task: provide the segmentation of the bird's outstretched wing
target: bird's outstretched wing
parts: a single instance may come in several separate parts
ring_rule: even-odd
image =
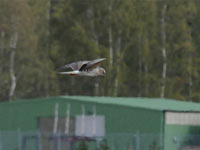
[[[97,59],[94,60],[90,61],[89,61],[86,63],[82,64],[81,68],[78,70],[81,71],[87,69],[94,68],[98,66],[99,66],[102,61],[106,60],[106,58],[101,58]]]
[[[79,62],[70,63],[60,67],[58,70],[66,69],[71,68],[73,70],[80,70],[81,67],[89,62],[90,61],[77,61]]]

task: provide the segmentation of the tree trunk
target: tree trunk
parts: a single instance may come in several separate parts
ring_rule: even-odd
[[[9,100],[11,101],[13,98],[16,86],[16,78],[14,68],[15,59],[16,49],[17,42],[18,38],[18,34],[16,30],[16,24],[13,24],[13,28],[14,30],[13,34],[11,38],[10,47],[11,51],[10,56],[10,66],[9,71],[10,69],[11,84],[9,94]]]
[[[47,33],[46,37],[48,40],[47,44],[46,45],[46,59],[47,61],[49,57],[50,41],[50,25],[51,9],[52,9],[51,2],[53,1],[49,0],[48,3],[48,10],[46,11],[47,15],[47,22],[48,22],[46,26],[47,28]],[[49,95],[49,82],[50,78],[49,67],[49,63],[44,64],[46,65],[45,70],[46,68],[45,72],[47,72],[45,76],[45,84],[44,82],[45,90],[45,96],[48,97]]]
[[[18,40],[17,24],[17,18],[14,17],[16,16],[12,16],[11,18],[12,28],[13,31],[12,32],[10,43],[10,51],[11,49],[10,56],[10,69],[9,67],[10,72],[11,84],[9,94],[9,100],[10,102],[13,98],[16,86],[16,78],[14,68],[15,60],[16,48]]]
[[[148,74],[148,69],[149,71],[148,66],[146,63],[144,67],[145,71],[145,96],[148,96],[149,92],[149,87]]]
[[[189,73],[189,78],[188,76],[189,80],[189,100],[192,101],[192,88],[193,84],[192,75],[192,56],[193,55],[189,54],[189,68],[190,66]]]
[[[117,41],[116,46],[116,75],[114,81],[114,94],[112,95],[117,96],[118,94],[119,81],[118,77],[119,79],[118,75],[119,77],[119,73],[120,69],[119,71],[120,63],[120,57],[121,43],[121,31],[119,30]]]
[[[91,21],[90,28],[92,29],[90,29],[92,33],[92,38],[95,40],[96,48],[99,48],[99,42],[97,33],[95,27],[95,22],[94,20],[95,18],[93,5],[93,1],[92,1],[90,6],[87,11],[87,15],[88,19],[89,20]],[[99,80],[96,80],[94,84],[94,95],[97,95],[95,96],[99,95]]]
[[[14,69],[14,63],[15,57],[16,49],[11,49],[10,60],[10,72],[11,84],[9,94],[9,100],[11,101],[13,98],[16,86],[16,79]]]
[[[2,60],[4,55],[4,46],[5,32],[3,31],[1,32],[0,43],[0,60]],[[0,65],[0,74],[1,74],[3,67],[4,66]],[[0,63],[3,64],[3,62]],[[1,84],[1,83],[0,82],[0,84]]]
[[[112,20],[112,14],[113,0],[109,0],[108,9],[109,14],[109,18],[107,19],[109,19],[108,23],[109,21],[108,28],[108,35],[109,51],[109,71],[110,73],[108,75],[108,90],[107,90],[109,95],[113,95],[113,86],[112,88],[113,80],[113,62],[114,56],[113,58],[114,53],[113,46],[113,35]]]
[[[141,84],[142,76],[141,78],[142,74],[142,65],[141,50],[141,39],[142,41],[141,36],[140,34],[138,38],[139,47],[139,51],[138,66],[138,80],[139,78],[138,85],[138,97],[141,97],[142,95],[142,82]]]
[[[95,93],[94,91],[95,96],[99,96],[99,83],[96,81],[94,84],[95,88]]]
[[[166,13],[167,5],[165,2],[162,9],[161,24],[161,28],[162,44],[162,58],[163,60],[162,75],[161,88],[160,97],[163,98],[165,97],[166,81],[167,65],[167,60],[166,45]]]
[[[108,34],[109,38],[108,36],[109,40],[109,51],[110,63],[109,67],[111,71],[112,70],[113,60],[113,38],[112,33],[113,35],[112,31],[112,27],[111,23],[112,19],[112,14],[111,16],[112,12],[112,0],[108,1],[110,2],[108,7],[109,13],[109,21]]]

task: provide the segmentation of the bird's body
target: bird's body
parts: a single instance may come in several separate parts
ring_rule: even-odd
[[[72,70],[73,71],[59,72],[59,74],[66,74],[74,76],[88,76],[92,77],[99,76],[105,76],[105,72],[104,68],[100,67],[100,63],[106,59],[104,58],[99,58],[101,59],[97,59],[90,61],[80,61],[68,64],[65,65],[60,68],[60,69],[64,69],[71,68]]]

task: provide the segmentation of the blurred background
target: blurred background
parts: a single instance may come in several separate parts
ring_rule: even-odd
[[[174,98],[182,100],[199,101],[200,80],[199,76],[200,72],[200,51],[198,51],[200,44],[200,12],[200,2],[197,0],[0,0],[0,100],[2,101],[22,98],[43,97],[55,95],[125,96],[138,97],[161,97]],[[105,78],[91,78],[62,76],[56,74],[56,69],[60,66],[73,61],[94,59],[106,56],[107,60],[102,65],[106,68],[107,74]]]

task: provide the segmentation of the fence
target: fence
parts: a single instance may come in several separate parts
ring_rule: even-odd
[[[50,133],[30,132],[22,132],[19,130],[17,131],[0,131],[0,150],[163,150],[162,137],[157,134],[143,134],[135,133],[137,134],[124,133],[120,133],[110,134],[105,137],[92,137],[94,138],[85,137],[67,136],[69,135],[59,133],[55,134]],[[170,149],[165,148],[165,150],[200,150],[200,135],[190,135],[186,136],[174,136],[171,140],[174,145],[174,148]]]
[[[180,135],[176,136],[173,136],[172,140],[173,142],[176,146],[177,150],[200,150],[200,135]]]

